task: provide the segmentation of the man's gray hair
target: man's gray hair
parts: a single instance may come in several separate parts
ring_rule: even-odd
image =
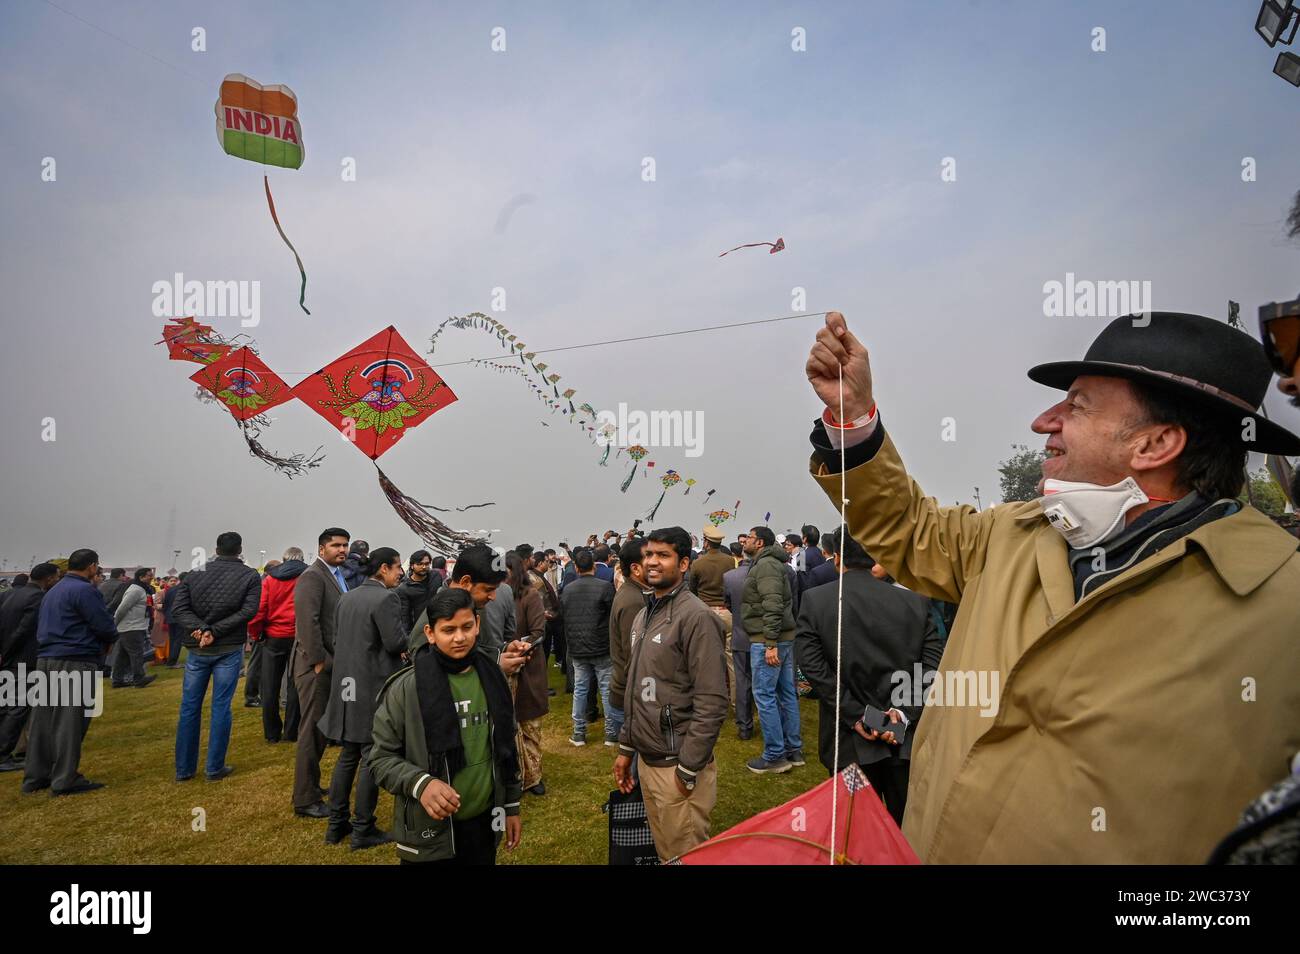
[[[300,548],[296,547],[289,547],[284,552],[282,559],[286,561],[292,560],[305,561],[304,551]]]

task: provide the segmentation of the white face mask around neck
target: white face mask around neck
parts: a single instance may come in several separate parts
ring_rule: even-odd
[[[1063,535],[1070,546],[1079,549],[1095,546],[1116,535],[1125,526],[1124,517],[1130,509],[1151,501],[1132,477],[1110,486],[1048,479],[1044,481],[1044,496],[1037,500],[1050,524]]]

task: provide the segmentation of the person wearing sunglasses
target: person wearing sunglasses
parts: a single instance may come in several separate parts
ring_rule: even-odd
[[[1260,307],[1259,316],[1261,339],[1266,354],[1273,369],[1279,376],[1277,388],[1290,397],[1293,405],[1300,407],[1300,300],[1267,304]]]

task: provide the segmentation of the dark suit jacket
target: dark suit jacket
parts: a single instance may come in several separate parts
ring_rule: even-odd
[[[332,668],[336,627],[336,608],[343,594],[332,573],[318,557],[299,577],[294,594],[295,622],[295,655],[294,670],[295,678],[320,663],[325,663],[324,672]]]
[[[406,647],[407,631],[401,620],[400,602],[395,589],[390,590],[377,580],[369,579],[336,600],[334,650],[332,665],[332,690],[319,727],[328,739],[367,744],[371,742],[371,729],[378,694],[388,677],[401,666],[401,655]]]
[[[843,609],[839,770],[851,762],[869,764],[889,758],[908,759],[923,707],[893,703],[896,673],[906,674],[908,687],[915,680],[914,666],[920,663],[922,676],[936,669],[943,654],[943,642],[930,614],[928,599],[875,578],[867,570],[847,570],[843,578]],[[795,660],[819,702],[819,756],[828,770],[832,769],[837,605],[838,586],[824,585],[805,592],[796,627]],[[897,707],[910,721],[901,747],[864,739],[851,729],[869,703],[882,711]]]

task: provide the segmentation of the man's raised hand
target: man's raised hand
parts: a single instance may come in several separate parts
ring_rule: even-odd
[[[852,421],[868,414],[874,405],[871,374],[867,349],[848,329],[843,314],[831,311],[826,317],[825,326],[819,330],[806,365],[806,374],[817,395],[838,420],[840,416],[839,375],[843,367],[843,421]]]

